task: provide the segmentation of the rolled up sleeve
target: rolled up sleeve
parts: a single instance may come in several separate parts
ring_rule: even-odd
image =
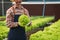
[[[14,19],[11,15],[12,11],[11,13],[11,10],[7,10],[6,13],[6,23],[9,28],[18,26],[18,23],[13,21]]]

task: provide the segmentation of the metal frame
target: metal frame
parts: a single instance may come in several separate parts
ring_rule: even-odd
[[[4,1],[2,0],[2,16],[4,16]]]

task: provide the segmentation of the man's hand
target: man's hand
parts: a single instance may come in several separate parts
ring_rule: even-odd
[[[28,26],[32,25],[32,22],[30,22],[26,25]]]

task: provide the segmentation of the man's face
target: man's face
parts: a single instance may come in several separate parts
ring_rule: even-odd
[[[23,0],[14,0],[16,4],[20,5],[22,1]]]

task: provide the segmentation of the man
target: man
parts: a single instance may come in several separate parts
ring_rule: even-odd
[[[23,14],[23,13],[29,17],[29,13],[27,9],[24,8],[21,4],[22,0],[10,0],[16,3],[15,4],[7,10],[6,15],[6,19],[7,25],[10,29],[9,33],[8,34],[8,40],[26,40],[25,28],[21,27],[18,22],[18,20],[19,16]]]

